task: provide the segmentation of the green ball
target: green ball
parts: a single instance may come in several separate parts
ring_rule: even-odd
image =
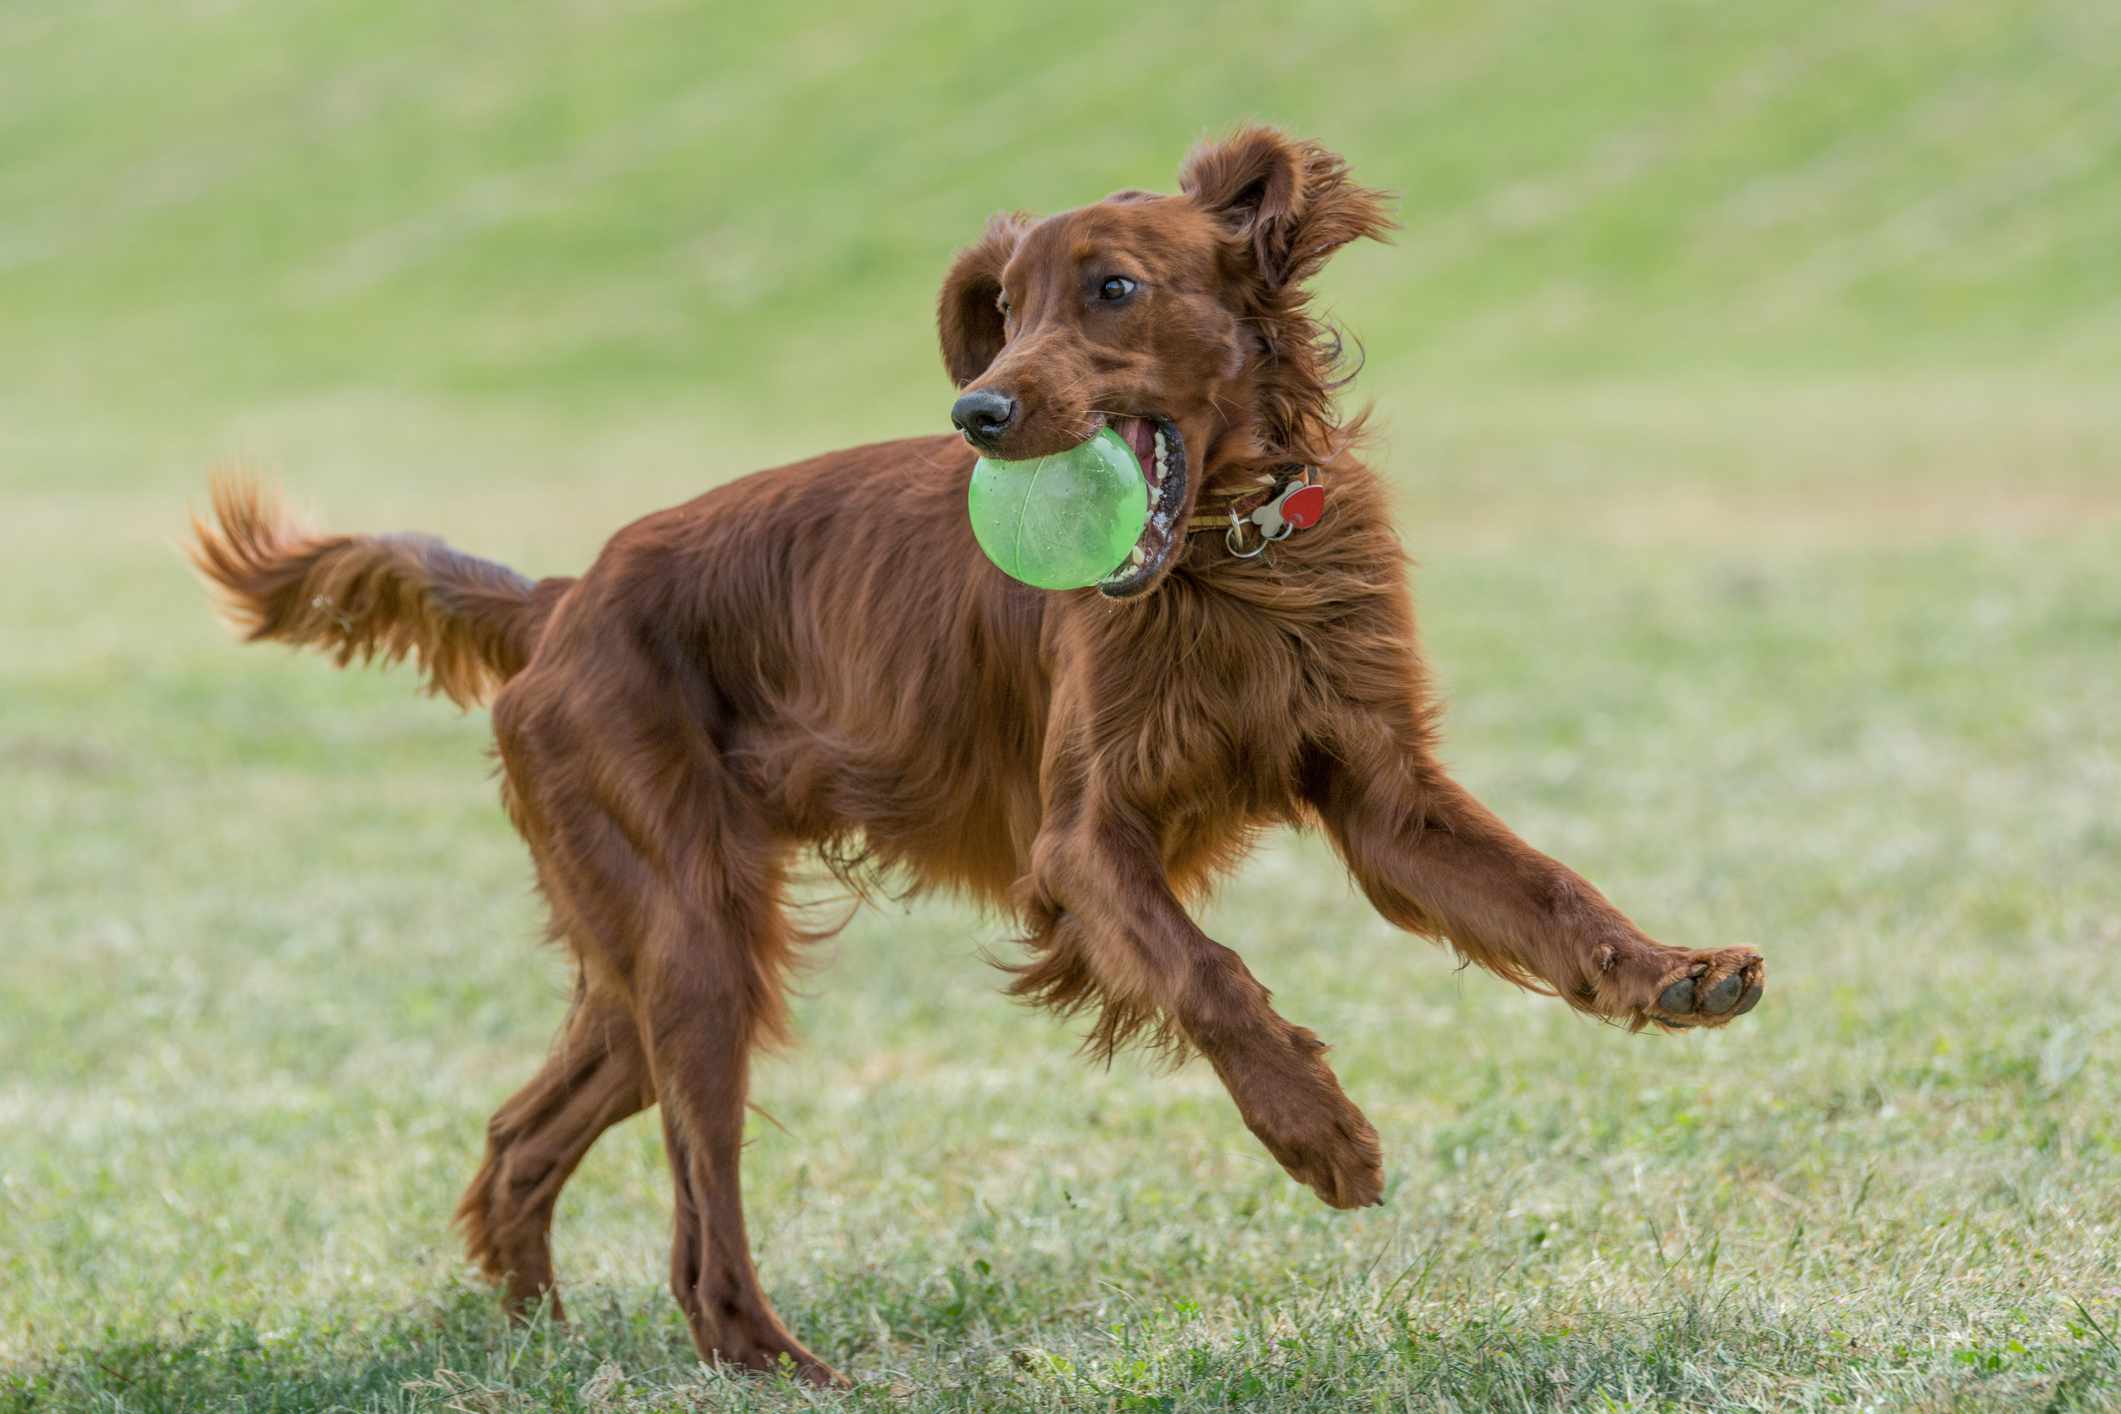
[[[1117,432],[1108,427],[1078,446],[1050,456],[1015,462],[981,458],[973,469],[967,504],[976,540],[993,563],[1009,576],[1042,589],[1070,589],[1093,585],[1122,566],[1148,521],[1148,483],[1134,452]]]

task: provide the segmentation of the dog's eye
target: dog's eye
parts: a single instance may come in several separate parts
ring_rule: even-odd
[[[1008,296],[1004,292],[998,294],[996,300],[996,309],[1006,320],[1013,310]]]
[[[1108,302],[1117,302],[1125,299],[1136,290],[1137,284],[1134,280],[1120,276],[1112,276],[1106,278],[1099,287],[1099,299]]]

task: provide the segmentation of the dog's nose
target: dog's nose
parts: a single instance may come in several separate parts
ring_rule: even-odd
[[[975,442],[990,445],[1002,438],[1016,423],[1019,408],[1014,399],[995,391],[981,390],[966,393],[954,403],[951,413],[952,422]]]

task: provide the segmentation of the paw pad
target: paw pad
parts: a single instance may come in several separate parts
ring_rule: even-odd
[[[1733,972],[1720,979],[1699,996],[1698,1003],[1701,1010],[1713,1014],[1720,1014],[1730,1011],[1739,998],[1743,988],[1743,980],[1739,973]]]
[[[1755,1007],[1764,993],[1764,969],[1757,954],[1739,951],[1733,959],[1739,965],[1714,977],[1709,959],[1691,963],[1685,975],[1666,985],[1657,995],[1652,1019],[1665,1027],[1682,1029],[1703,1026],[1719,1026]]]
[[[1684,978],[1668,986],[1659,997],[1658,1006],[1660,1010],[1676,1014],[1692,1013],[1695,1006],[1695,985],[1692,978]]]

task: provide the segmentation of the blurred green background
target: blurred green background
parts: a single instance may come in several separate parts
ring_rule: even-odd
[[[994,208],[1064,209],[1126,184],[1168,188],[1190,143],[1251,116],[1324,139],[1401,200],[1398,245],[1350,252],[1327,277],[1331,305],[1372,350],[1363,391],[1384,403],[1397,437],[1418,436],[1432,405],[1507,385],[1742,384],[1744,402],[1779,406],[1792,391],[1874,389],[1906,424],[2032,418],[2071,455],[2095,432],[2121,352],[2121,89],[2111,81],[2117,16],[2107,3],[1957,4],[1468,4],[921,10],[601,5],[102,4],[12,7],[0,19],[9,76],[0,115],[0,364],[9,483],[73,491],[241,451],[304,471],[363,427],[470,456],[496,423],[523,442],[456,469],[452,482],[611,472],[624,458],[681,458],[693,479],[774,453],[943,426],[929,311],[946,260]]]
[[[1461,776],[1527,835],[1586,872],[1668,942],[1766,950],[1774,986],[1746,1024],[1685,1042],[1625,1037],[1468,974],[1375,921],[1313,841],[1276,841],[1208,917],[1335,1055],[1384,1135],[1396,1187],[1384,1210],[1327,1215],[1256,1152],[1203,1068],[1084,1070],[1067,1026],[1006,1005],[975,951],[1007,930],[937,904],[864,916],[805,987],[801,1049],[765,1068],[749,1180],[765,1280],[793,1326],[864,1383],[854,1402],[998,1407],[2105,1404],[2121,1399],[2121,1066],[2121,725],[2121,12],[2109,0],[961,8],[85,0],[0,6],[0,1378],[5,1407],[783,1407],[802,1396],[699,1372],[660,1282],[668,1197],[653,1123],[615,1132],[562,1202],[558,1256],[579,1324],[512,1334],[463,1273],[444,1222],[491,1108],[534,1067],[566,988],[482,765],[484,722],[412,696],[412,680],[231,648],[174,550],[209,464],[250,464],[339,529],[425,529],[534,573],[575,571],[622,522],[731,476],[836,445],[947,428],[931,301],[948,259],[995,209],[1061,210],[1125,185],[1169,189],[1188,145],[1251,118],[1320,139],[1400,199],[1397,241],[1344,252],[1321,300],[1368,352],[1353,398],[1375,401]]]

